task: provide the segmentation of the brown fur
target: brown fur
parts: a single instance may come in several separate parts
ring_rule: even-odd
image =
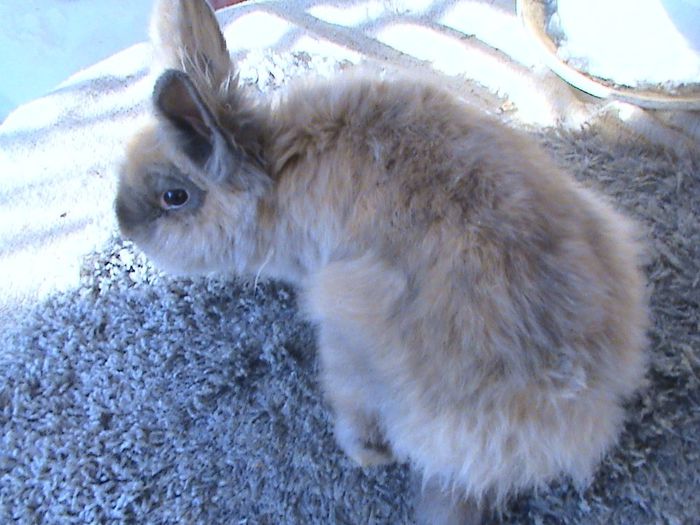
[[[175,271],[258,273],[290,281],[301,288],[304,308],[319,325],[323,386],[336,415],[336,435],[340,446],[361,465],[408,460],[435,493],[436,486],[477,508],[565,474],[583,484],[618,435],[623,417],[622,403],[640,385],[645,367],[646,298],[633,225],[596,195],[553,166],[528,139],[465,106],[459,99],[416,72],[391,75],[381,81],[360,72],[327,81],[299,84],[277,103],[251,102],[237,82],[215,20],[204,1],[162,1],[154,13],[155,41],[166,65],[188,74],[167,76],[155,92],[157,123],[137,135],[129,147],[116,204],[122,230],[162,265]],[[196,185],[205,197],[180,209],[163,211],[158,201],[166,171],[170,180]],[[170,104],[175,95],[186,97],[182,104]]]

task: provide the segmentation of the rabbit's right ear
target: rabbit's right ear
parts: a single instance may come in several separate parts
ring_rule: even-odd
[[[199,90],[208,95],[215,94],[222,86],[226,86],[230,78],[234,75],[232,63],[224,39],[213,11],[205,0],[156,0],[151,22],[151,40],[161,69],[175,69],[187,73]]]
[[[256,188],[264,188],[269,181],[260,164],[252,157],[220,126],[215,115],[200,95],[197,88],[186,73],[176,70],[167,70],[157,81],[153,95],[154,105],[159,116],[169,122],[173,141],[177,149],[183,152],[196,165],[218,182],[226,179],[238,190],[252,191]]]

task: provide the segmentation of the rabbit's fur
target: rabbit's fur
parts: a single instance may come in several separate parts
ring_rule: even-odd
[[[416,72],[377,79],[362,73],[347,73],[333,80],[299,84],[277,102],[253,101],[240,86],[214,15],[203,0],[163,0],[155,7],[153,39],[163,72],[154,91],[155,120],[130,143],[119,186],[116,209],[122,232],[165,268],[181,273],[218,272],[267,275],[299,285],[304,309],[319,326],[322,382],[336,418],[336,438],[342,449],[362,466],[396,460],[409,462],[425,482],[424,522],[443,520],[425,509],[471,501],[476,509],[564,474],[584,483],[620,431],[624,402],[640,384],[645,369],[646,298],[633,226],[600,198],[554,167],[530,140],[467,107],[457,97]],[[164,205],[166,190],[185,189],[190,199],[180,207]]]

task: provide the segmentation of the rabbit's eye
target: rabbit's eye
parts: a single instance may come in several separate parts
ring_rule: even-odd
[[[178,208],[182,206],[188,202],[189,198],[188,192],[184,189],[174,189],[166,191],[162,194],[161,199],[162,206],[166,209],[171,209]]]

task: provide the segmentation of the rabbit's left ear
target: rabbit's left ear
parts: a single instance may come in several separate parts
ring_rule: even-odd
[[[194,84],[185,72],[174,70],[167,70],[157,81],[153,95],[154,102],[158,115],[170,123],[174,133],[172,137],[176,141],[175,148],[184,152],[191,161],[217,180],[229,179],[242,190],[246,189],[246,177],[251,161],[246,154],[224,131],[218,123],[214,114],[207,106]]]

